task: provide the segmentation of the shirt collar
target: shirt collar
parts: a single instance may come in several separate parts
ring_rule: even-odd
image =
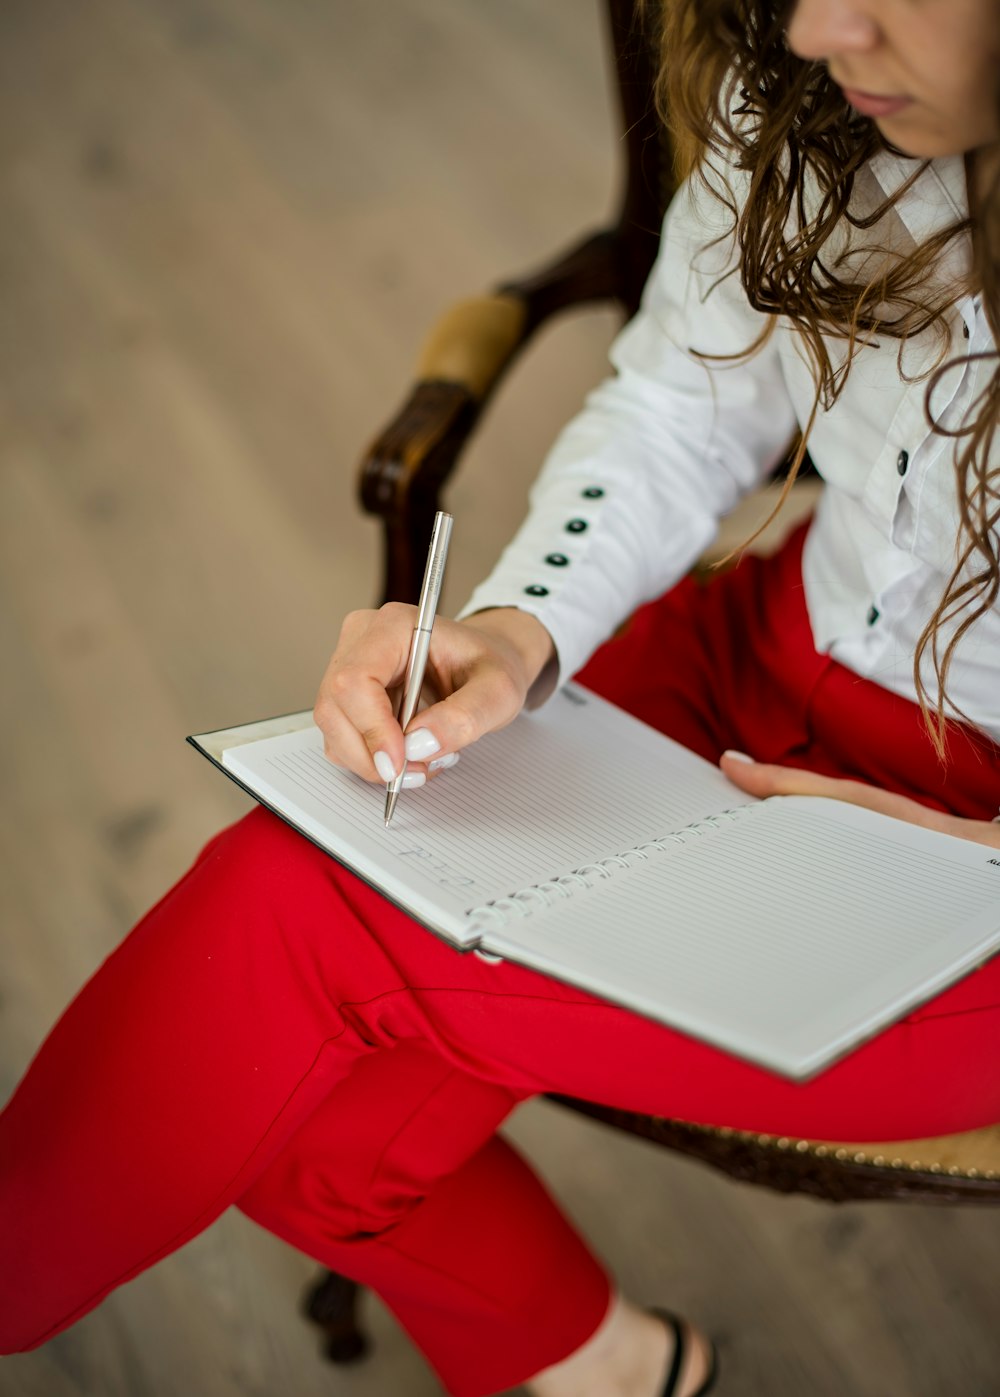
[[[950,224],[968,218],[968,201],[964,159],[960,154],[931,160],[922,173],[895,205],[895,209],[904,225],[917,243]],[[869,169],[883,192],[888,197],[911,177],[920,164],[916,158],[897,155],[888,150],[880,150],[869,163]]]

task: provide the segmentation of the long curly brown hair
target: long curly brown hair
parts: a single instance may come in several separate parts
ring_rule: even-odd
[[[658,86],[659,106],[681,149],[692,153],[692,173],[729,206],[737,239],[739,276],[751,305],[770,316],[784,316],[801,333],[814,374],[817,408],[829,408],[843,388],[855,348],[875,334],[899,339],[901,367],[904,341],[925,331],[937,335],[941,352],[927,384],[927,419],[936,382],[949,369],[947,312],[960,294],[980,290],[995,343],[1000,344],[1000,195],[996,181],[975,203],[971,217],[944,229],[907,254],[880,248],[878,257],[849,261],[839,253],[834,231],[873,229],[905,190],[901,189],[862,218],[850,208],[858,172],[887,144],[874,123],[851,109],[822,64],[797,58],[784,41],[792,0],[667,0],[661,9],[663,59]],[[934,745],[944,757],[947,715],[964,716],[946,697],[946,683],[957,644],[974,623],[993,606],[1000,592],[1000,468],[989,463],[1000,410],[1000,371],[995,370],[955,436],[954,464],[960,520],[957,560],[939,604],[920,637],[913,660],[916,690]],[[947,248],[970,232],[973,251],[969,273],[947,285],[933,275]],[[748,182],[749,195],[740,204],[706,172],[709,163],[734,165]],[[804,457],[810,419],[793,460],[779,509]],[[921,671],[928,654],[937,678],[937,694],[930,696]],[[835,366],[828,347],[830,337],[847,345]],[[921,175],[926,163],[917,160],[906,187]],[[941,639],[943,628],[955,622],[949,638]]]

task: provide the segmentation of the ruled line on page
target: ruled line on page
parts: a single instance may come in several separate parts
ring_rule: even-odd
[[[983,868],[906,844],[906,826],[879,840],[868,828],[855,829],[814,809],[808,816],[775,803],[755,812],[755,819],[735,822],[710,843],[689,843],[677,858],[651,859],[589,893],[510,926],[491,938],[491,947],[531,963],[532,954],[586,968],[593,975],[615,980],[620,989],[658,999],[670,1011],[759,1037],[830,1014],[831,1005],[861,1001],[872,984],[907,986],[912,966],[936,960],[944,974],[964,928],[978,928],[969,943],[979,944],[983,919],[994,917],[1000,938],[1000,881]]]

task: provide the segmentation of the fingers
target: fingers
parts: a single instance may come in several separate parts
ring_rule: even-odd
[[[403,735],[395,717],[389,691],[397,685],[404,674],[415,608],[393,605],[374,611],[357,611],[345,617],[337,647],[322,680],[313,715],[324,736],[324,750],[328,759],[370,781],[388,780],[393,778],[378,771],[397,773],[403,763]]]
[[[524,686],[493,655],[480,655],[471,670],[464,670],[458,687],[414,716],[406,732],[404,750],[408,761],[425,761],[430,780],[457,764],[460,751],[487,733],[507,725],[522,710],[525,694]],[[442,687],[447,690],[454,677],[445,675]]]
[[[399,687],[406,670],[416,608],[391,604],[376,611],[352,613],[344,622],[338,646],[326,670],[314,710],[314,718],[324,735],[324,749],[328,759],[371,781],[391,781],[407,759],[406,777],[432,779],[454,766],[459,751],[484,733],[505,725],[520,711],[524,701],[524,686],[511,647],[460,623],[440,619],[434,629],[428,673],[434,692],[445,696],[414,716],[405,737],[396,719],[390,692]]]
[[[729,751],[720,758],[720,766],[727,778],[744,791],[760,798],[778,795],[816,796],[844,801],[885,815],[944,832],[956,833],[956,817],[929,808],[910,798],[857,781],[830,777],[796,768],[755,762],[745,754]]]
[[[346,667],[327,673],[314,712],[314,719],[323,732],[325,753],[329,759],[367,779],[391,780],[403,762],[403,738],[384,685],[372,676]]]
[[[839,788],[857,784],[794,768],[755,762],[745,754],[727,750],[720,759],[720,766],[727,778],[743,790],[762,799],[772,795],[809,795],[846,799]]]

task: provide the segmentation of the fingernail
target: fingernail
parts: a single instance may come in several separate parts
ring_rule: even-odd
[[[434,772],[444,770],[453,766],[458,762],[460,754],[456,752],[453,752],[431,761],[428,768],[429,772]]]
[[[726,750],[723,755],[732,759],[745,763],[754,764],[754,759],[750,756],[742,752],[734,750]]]
[[[407,734],[405,740],[405,753],[407,761],[423,761],[432,756],[440,750],[440,743],[428,729],[421,728]]]
[[[380,779],[384,782],[388,783],[394,780],[396,775],[395,767],[389,754],[383,750],[378,750],[373,755],[373,761]]]
[[[425,774],[421,772],[406,772],[403,776],[401,784],[401,789],[415,789],[425,784],[426,778]]]

